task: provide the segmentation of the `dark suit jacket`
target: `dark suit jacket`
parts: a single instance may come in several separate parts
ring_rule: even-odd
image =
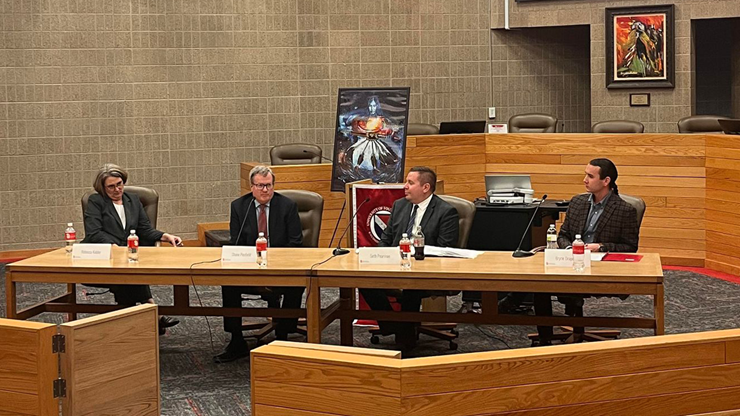
[[[458,244],[459,232],[459,217],[456,209],[452,206],[437,196],[433,195],[420,224],[425,238],[425,244],[442,247],[454,247]],[[398,246],[403,233],[407,230],[413,204],[404,198],[394,201],[390,218],[378,245],[382,247]]]
[[[85,237],[82,243],[109,243],[121,246],[126,246],[130,230],[135,230],[140,239],[139,246],[152,246],[159,241],[164,233],[153,228],[138,196],[124,192],[122,198],[127,222],[125,230],[111,199],[96,193],[90,196],[84,216]]]
[[[616,194],[611,194],[598,221],[594,236],[594,243],[601,243],[608,252],[636,252],[638,248],[639,238],[636,209],[622,199]],[[588,193],[574,196],[570,202],[564,222],[558,235],[558,245],[562,248],[569,247],[577,234],[583,235],[586,228],[590,206]]]
[[[302,229],[296,203],[288,198],[275,192],[270,202],[268,218],[269,243],[270,247],[302,247]],[[257,215],[253,195],[249,193],[235,200],[231,204],[230,229],[230,245],[254,246],[258,235]],[[246,214],[247,216],[239,241],[236,241]]]

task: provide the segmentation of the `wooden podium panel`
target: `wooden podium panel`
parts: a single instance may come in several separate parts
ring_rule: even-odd
[[[740,136],[720,135],[707,136],[706,173],[707,177],[706,194],[706,242],[707,246],[706,261],[706,267],[740,276],[740,218],[740,140]]]
[[[62,361],[62,376],[67,382],[68,397],[62,401],[64,415],[159,415],[159,381],[158,313],[156,305],[146,304],[60,325],[60,333],[65,336],[67,347],[70,351]]]
[[[156,305],[146,304],[59,325],[7,319],[0,319],[0,415],[59,415],[59,402],[61,398],[63,415],[159,415],[159,372],[158,317]]]
[[[57,355],[52,350],[52,336],[57,333],[56,325],[36,322],[12,320],[0,318],[0,415],[58,415],[58,399],[53,398],[53,383],[58,373]]]

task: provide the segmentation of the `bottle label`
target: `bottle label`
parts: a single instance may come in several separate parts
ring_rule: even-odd
[[[557,240],[557,235],[553,234],[548,234],[547,237],[547,241],[550,242],[556,242]]]
[[[256,245],[256,250],[259,252],[266,251],[267,249],[267,243],[265,242],[257,242]]]
[[[410,253],[411,249],[411,248],[410,244],[400,244],[400,248],[401,252],[406,253]]]
[[[128,242],[128,247],[129,249],[133,249],[138,248],[139,244],[139,240],[137,239],[129,239]]]
[[[65,240],[75,240],[76,238],[76,232],[65,232]]]
[[[573,245],[572,249],[574,255],[581,255],[585,254],[585,245]]]

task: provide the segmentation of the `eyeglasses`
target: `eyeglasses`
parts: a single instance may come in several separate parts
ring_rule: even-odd
[[[123,189],[124,185],[123,181],[119,182],[118,183],[105,186],[107,190],[112,191],[116,190],[117,189]]]
[[[272,183],[262,184],[258,184],[252,183],[252,186],[259,189],[266,190],[270,190],[273,188],[273,184]]]

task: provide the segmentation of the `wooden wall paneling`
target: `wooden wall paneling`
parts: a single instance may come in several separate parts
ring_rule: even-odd
[[[707,172],[706,211],[707,246],[706,265],[716,270],[734,274],[740,274],[740,242],[738,238],[740,231],[740,146],[735,136],[717,135],[707,136],[707,147],[706,168]]]
[[[290,409],[281,407],[274,406],[260,405],[255,405],[254,407],[253,416],[336,416],[336,413],[327,413],[313,412],[294,409]]]
[[[0,414],[17,415],[58,415],[59,404],[57,399],[53,398],[53,381],[57,378],[58,370],[57,354],[52,352],[52,336],[57,333],[56,325],[27,321],[22,321],[0,318]]]

